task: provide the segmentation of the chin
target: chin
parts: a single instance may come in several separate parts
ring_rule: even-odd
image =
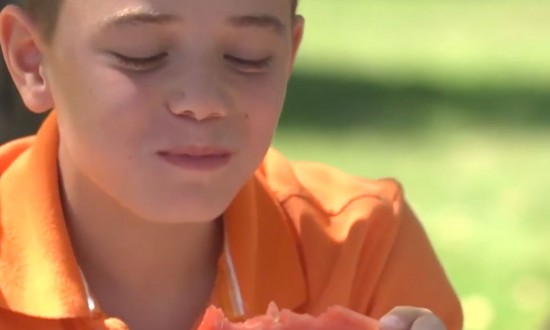
[[[145,212],[138,212],[143,215],[142,218],[152,223],[167,224],[206,223],[211,222],[219,218],[225,211],[227,207],[218,207],[209,203],[194,204],[186,203],[180,203],[175,207],[164,207],[159,209],[158,207],[152,208]]]

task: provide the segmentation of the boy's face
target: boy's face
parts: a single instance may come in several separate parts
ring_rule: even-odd
[[[61,138],[61,160],[92,182],[126,208],[146,219],[166,222],[209,221],[220,215],[260,163],[270,143],[283,105],[287,84],[302,31],[302,20],[292,21],[290,0],[66,0],[53,41],[45,51],[42,68],[58,113]]]

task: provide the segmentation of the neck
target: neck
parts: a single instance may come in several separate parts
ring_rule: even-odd
[[[157,223],[141,219],[112,199],[83,175],[69,165],[60,154],[60,169],[64,208],[71,238],[77,259],[93,294],[97,297],[103,308],[110,312],[104,305],[122,303],[130,299],[140,301],[148,297],[152,299],[156,298],[167,303],[182,304],[182,298],[199,289],[198,295],[203,295],[204,288],[213,285],[223,238],[220,220],[204,223],[191,223],[171,224]]]

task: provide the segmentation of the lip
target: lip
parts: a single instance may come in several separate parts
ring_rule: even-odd
[[[233,153],[227,149],[215,146],[185,146],[187,147],[175,148],[157,152],[157,155],[163,160],[172,165],[185,170],[203,172],[214,171],[222,168],[229,163],[233,155]]]

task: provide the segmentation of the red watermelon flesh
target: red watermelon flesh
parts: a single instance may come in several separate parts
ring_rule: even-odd
[[[306,314],[298,314],[288,310],[279,311],[277,307],[273,304],[268,308],[268,312],[263,315],[257,316],[241,323],[233,323],[228,321],[221,310],[212,306],[208,308],[202,322],[197,330],[335,330],[339,329],[354,330],[378,330],[378,321],[345,308],[336,306],[332,307],[317,317]]]

